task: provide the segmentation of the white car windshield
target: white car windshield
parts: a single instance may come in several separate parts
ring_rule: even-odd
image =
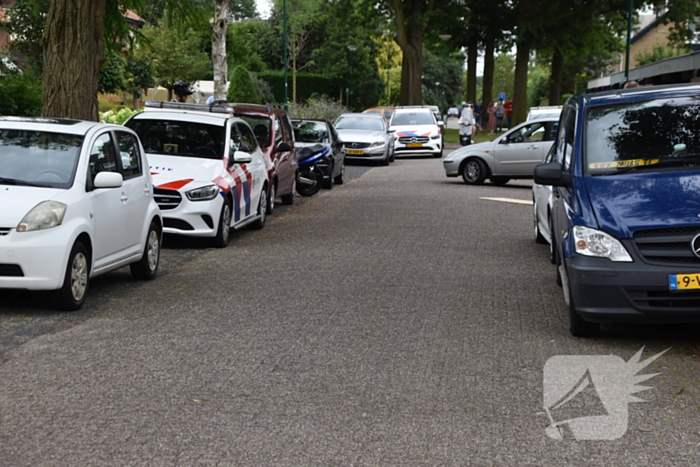
[[[431,113],[426,111],[427,112],[407,112],[395,113],[392,120],[392,126],[413,125],[435,125],[434,117]]]
[[[307,121],[293,121],[292,124],[294,129],[295,141],[306,143],[325,143],[329,142],[329,138],[327,128],[325,122]]]
[[[185,121],[140,119],[132,119],[125,125],[135,131],[139,137],[146,153],[185,157],[193,157],[209,159],[222,159],[224,151],[225,131],[224,126],[219,126]]]
[[[341,117],[335,124],[336,129],[341,130],[349,129],[360,130],[382,131],[383,129],[382,121],[380,119],[373,117],[365,117],[355,116],[353,117]]]
[[[58,188],[69,188],[72,184],[79,157],[81,147],[84,139],[82,135],[77,135],[39,131],[0,129],[0,185],[22,185]]]

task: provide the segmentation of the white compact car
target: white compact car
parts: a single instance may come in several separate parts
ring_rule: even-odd
[[[443,140],[440,125],[429,107],[409,107],[405,108],[397,107],[390,122],[390,128],[395,134],[395,155],[430,154],[437,158],[443,156]]]
[[[229,242],[230,230],[250,226],[259,230],[265,226],[266,216],[268,171],[263,154],[249,125],[241,119],[233,115],[233,109],[224,106],[148,101],[143,112],[133,116],[125,124],[139,135],[148,157],[155,187],[155,198],[163,213],[164,233],[212,238],[215,246],[224,248]]]
[[[134,278],[147,280],[155,278],[159,264],[162,224],[160,211],[153,198],[152,181],[140,142],[134,132],[124,127],[64,119],[0,117],[0,254],[0,289],[53,290],[53,301],[60,309],[75,310],[84,304],[90,278],[129,265]]]

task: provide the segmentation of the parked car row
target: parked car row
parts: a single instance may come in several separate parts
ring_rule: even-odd
[[[0,118],[0,200],[6,208],[0,214],[0,289],[50,290],[59,309],[74,310],[83,305],[91,278],[130,264],[133,277],[149,281],[158,273],[163,233],[210,239],[212,246],[226,248],[232,231],[243,228],[263,229],[278,197],[285,204],[293,204],[295,191],[306,196],[344,182],[346,158],[380,161],[387,165],[397,151],[442,151],[437,123],[429,109],[397,109],[393,119],[399,134],[378,114],[344,114],[333,124],[325,120],[307,119],[291,120],[281,107],[219,102],[209,105],[148,101],[143,112],[136,114],[121,126],[62,119]]]

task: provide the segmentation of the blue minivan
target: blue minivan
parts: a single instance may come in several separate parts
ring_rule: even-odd
[[[534,175],[535,183],[553,186],[553,203],[551,219],[552,242],[558,282],[562,287],[569,308],[571,334],[578,336],[590,336],[599,333],[600,323],[629,321],[644,322],[700,322],[700,84],[635,88],[574,96],[568,100],[562,112],[558,133],[551,151],[551,162],[536,166]]]

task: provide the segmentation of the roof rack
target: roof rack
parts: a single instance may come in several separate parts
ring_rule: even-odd
[[[185,110],[194,111],[215,113],[232,114],[233,110],[227,106],[223,105],[224,101],[216,101],[215,103],[207,105],[205,104],[195,104],[175,102],[157,101],[150,100],[145,103],[145,107],[155,108],[181,110]]]

